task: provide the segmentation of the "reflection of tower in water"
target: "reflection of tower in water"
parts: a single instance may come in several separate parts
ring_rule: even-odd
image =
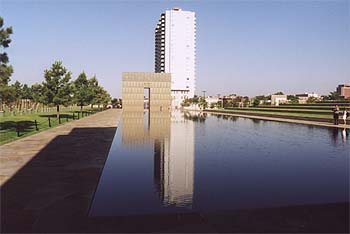
[[[190,206],[192,205],[194,180],[194,125],[193,121],[185,120],[181,111],[172,112],[171,124],[170,139],[159,140],[155,141],[155,146],[154,150],[155,154],[154,163],[154,178],[160,197],[165,205],[171,205],[183,207]]]
[[[164,162],[165,146],[164,141],[160,140],[155,140],[154,147],[154,182],[159,193],[160,198],[163,202],[164,200]]]

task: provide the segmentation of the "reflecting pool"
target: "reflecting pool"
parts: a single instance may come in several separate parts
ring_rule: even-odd
[[[171,112],[124,112],[113,142],[90,209],[89,216],[119,216],[200,211],[208,212],[252,208],[275,207],[294,205],[331,203],[338,202],[349,202],[349,169],[350,147],[349,130],[324,128],[304,125],[259,120],[223,115],[212,115],[175,111]]]

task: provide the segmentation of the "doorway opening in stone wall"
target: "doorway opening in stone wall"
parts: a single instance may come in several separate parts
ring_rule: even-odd
[[[146,87],[144,89],[144,108],[145,110],[149,110],[150,108],[150,88]]]
[[[144,90],[144,114],[145,112],[144,119],[144,127],[145,129],[149,129],[150,127],[150,89],[149,87],[145,87]]]

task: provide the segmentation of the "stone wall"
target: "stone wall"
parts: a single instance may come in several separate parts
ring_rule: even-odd
[[[124,72],[122,75],[122,90],[123,110],[128,111],[142,111],[144,108],[144,89],[149,87],[150,91],[150,111],[169,111],[171,108],[171,74],[167,73],[138,72]]]

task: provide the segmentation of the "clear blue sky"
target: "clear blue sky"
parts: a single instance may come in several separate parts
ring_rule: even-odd
[[[350,2],[346,0],[322,1],[204,1],[181,2],[169,1],[127,1],[53,1],[47,0],[33,1],[0,0],[0,15],[4,17],[5,26],[13,26],[14,32],[11,45],[7,51],[14,69],[12,81],[18,80],[30,84],[43,81],[43,71],[56,60],[62,60],[65,66],[72,71],[74,79],[83,70],[90,76],[95,74],[103,86],[115,97],[121,96],[121,72],[126,71],[154,71],[154,28],[161,13],[165,10],[177,6],[185,10],[196,11],[197,18],[197,94],[206,89],[208,95],[234,93],[251,96],[283,91],[287,93],[314,92],[326,94],[334,90],[339,83],[350,83]]]

